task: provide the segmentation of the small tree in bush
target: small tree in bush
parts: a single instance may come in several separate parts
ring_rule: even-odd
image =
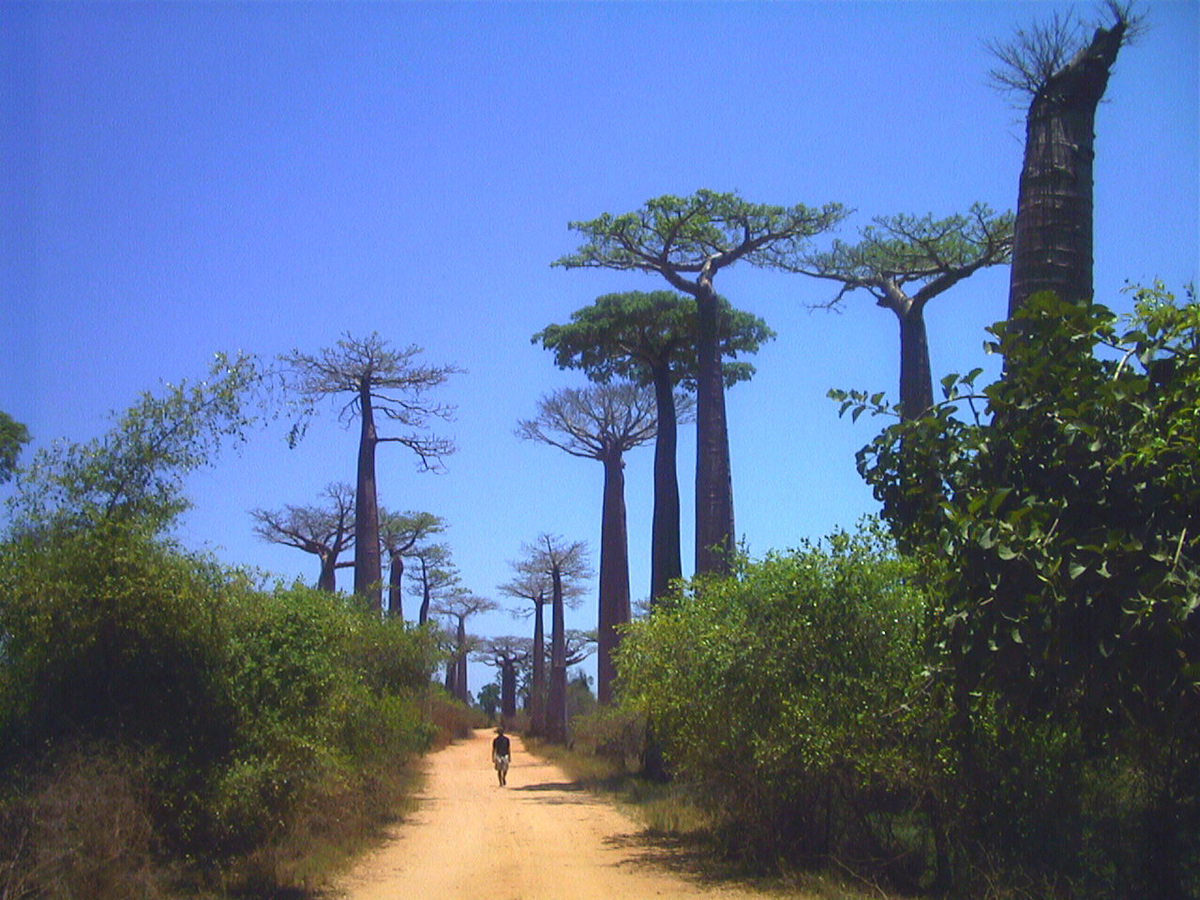
[[[913,758],[905,756],[922,665],[917,638],[923,599],[911,585],[912,565],[897,557],[876,529],[833,534],[826,543],[741,564],[733,579],[701,579],[630,627],[617,657],[624,702],[652,716],[670,766],[681,780],[696,785],[713,813],[743,847],[777,853],[780,842],[800,854],[829,854],[844,850],[897,855],[888,820],[870,817],[920,803],[924,789]]]
[[[1004,379],[979,391],[972,376],[945,378],[946,401],[924,419],[890,427],[860,453],[859,462],[900,542],[927,560],[926,575],[940,604],[931,615],[947,682],[954,693],[957,746],[966,781],[1008,783],[1002,798],[1034,797],[1019,814],[991,816],[993,794],[980,790],[966,823],[999,828],[983,836],[1051,869],[1096,878],[1091,852],[1120,861],[1130,850],[1124,838],[1101,847],[1086,832],[1085,816],[1131,816],[1154,836],[1145,842],[1143,859],[1118,875],[1144,895],[1183,897],[1200,827],[1200,613],[1200,450],[1200,309],[1191,293],[1183,306],[1157,285],[1137,293],[1137,312],[1126,326],[1106,307],[1039,294],[1028,299],[1013,319],[991,329],[1008,368]],[[1119,791],[1088,788],[1088,766],[1110,778],[1117,758],[1136,787],[1124,812],[1117,807]],[[1033,779],[1050,770],[1068,773],[1051,803]],[[1024,819],[1031,824],[1015,834],[1007,823]],[[956,414],[966,404],[976,413],[965,420]],[[1090,793],[1099,803],[1090,815],[1085,808]]]

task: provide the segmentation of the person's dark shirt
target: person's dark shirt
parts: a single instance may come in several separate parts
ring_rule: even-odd
[[[510,755],[510,742],[508,736],[501,734],[495,737],[493,741],[493,754],[496,756],[506,756]]]

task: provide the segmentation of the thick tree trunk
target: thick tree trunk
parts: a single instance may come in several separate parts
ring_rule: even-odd
[[[374,610],[380,611],[382,605],[381,572],[375,463],[375,449],[377,442],[369,386],[364,382],[360,389],[361,434],[358,458],[355,506],[355,545],[354,592],[367,599]]]
[[[552,621],[550,677],[547,718],[547,736],[552,742],[565,743],[567,738],[566,689],[567,685],[566,668],[565,625],[564,602],[561,575],[556,566],[552,574]]]
[[[901,351],[900,382],[901,416],[904,421],[916,419],[926,414],[933,407],[933,389],[926,326],[923,317],[923,305],[909,301],[903,309],[895,309],[900,325],[900,347]]]
[[[535,736],[540,736],[546,733],[546,692],[544,622],[544,604],[540,596],[535,603],[535,610],[529,705],[530,709],[530,731]]]
[[[721,355],[719,344],[719,304],[715,291],[707,284],[696,294],[698,323],[697,346],[697,407],[696,520],[696,573],[728,573],[735,544],[732,487]]]
[[[321,566],[317,586],[318,590],[326,591],[331,593],[336,592],[336,568],[337,558],[335,554],[329,553],[320,556]]]
[[[502,660],[500,668],[501,674],[501,724],[506,724],[514,719],[516,715],[516,667],[513,660]]]
[[[422,602],[419,610],[418,619],[418,625],[423,626],[428,620],[431,603],[431,593],[428,574],[428,571],[423,571],[423,583]]]
[[[467,643],[465,625],[465,618],[460,617],[457,624],[456,639],[456,677],[455,682],[457,698],[465,704],[469,702],[469,696],[467,666]]]
[[[393,618],[402,618],[402,595],[401,590],[404,567],[402,555],[393,554],[390,559],[388,605],[388,615]]]
[[[611,449],[602,460],[604,467],[604,483],[599,583],[599,616],[597,666],[597,701],[606,705],[612,700],[612,685],[615,674],[612,656],[619,642],[618,627],[630,621],[630,590],[628,560],[628,550],[622,453]]]
[[[665,366],[655,372],[654,381],[656,397],[657,429],[655,445],[650,600],[652,604],[667,592],[672,581],[682,578],[680,526],[680,499],[676,464],[677,456],[677,422],[673,386],[669,371]]]
[[[1034,96],[1027,114],[1027,134],[1015,224],[1008,314],[1011,318],[1031,295],[1043,291],[1053,291],[1067,301],[1090,301],[1093,293],[1093,177],[1095,113],[1126,30],[1126,22],[1120,21],[1111,30],[1097,29],[1091,44],[1053,75]]]

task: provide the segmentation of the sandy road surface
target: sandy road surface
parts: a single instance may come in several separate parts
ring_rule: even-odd
[[[560,769],[528,754],[515,735],[507,787],[500,788],[490,761],[491,731],[477,731],[472,739],[457,743],[425,759],[428,777],[416,811],[385,846],[361,862],[338,887],[347,900],[599,900],[690,900],[761,900],[765,895],[726,885],[708,886],[676,864],[669,851],[648,846],[637,837],[638,826],[610,805],[572,786]]]

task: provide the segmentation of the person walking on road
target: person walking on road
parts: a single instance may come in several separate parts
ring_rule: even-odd
[[[511,753],[510,739],[505,735],[503,725],[497,728],[497,734],[492,743],[492,759],[496,769],[500,786],[505,786]]]

